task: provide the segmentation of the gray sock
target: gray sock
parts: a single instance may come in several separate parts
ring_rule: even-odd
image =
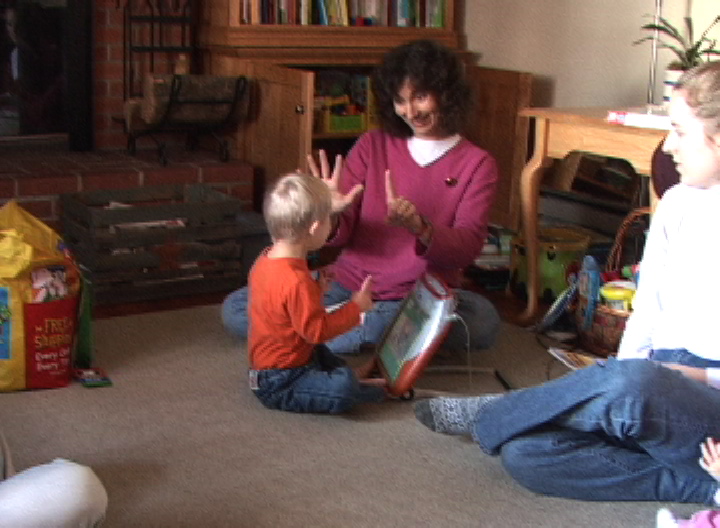
[[[417,402],[414,409],[416,418],[425,426],[436,432],[453,435],[462,435],[470,433],[470,429],[476,417],[488,403],[497,399],[504,394],[489,394],[484,396],[457,398],[442,397],[424,400]]]

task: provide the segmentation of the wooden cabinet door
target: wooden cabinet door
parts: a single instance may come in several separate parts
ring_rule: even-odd
[[[468,77],[473,88],[474,103],[472,111],[467,123],[466,137],[493,155],[498,163],[499,179],[495,203],[491,212],[490,222],[515,230],[519,229],[519,218],[520,196],[519,186],[521,173],[526,160],[528,147],[529,119],[518,115],[519,110],[530,106],[532,77],[530,73],[470,66],[468,70]]]
[[[306,156],[311,152],[314,86],[314,73],[307,71],[258,62],[250,62],[246,74],[250,80],[250,98],[248,116],[240,132],[244,137],[238,139],[242,152],[242,159],[263,170],[266,183],[275,180],[280,174],[306,168]]]

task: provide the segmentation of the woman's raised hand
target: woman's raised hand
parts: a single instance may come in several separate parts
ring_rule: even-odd
[[[423,228],[422,220],[414,204],[405,198],[397,195],[391,175],[390,170],[386,170],[385,175],[386,196],[387,206],[387,220],[390,224],[404,227],[414,234],[419,233]]]
[[[712,438],[708,437],[705,442],[700,445],[702,456],[699,460],[699,465],[717,480],[720,480],[720,445]]]
[[[330,190],[332,202],[332,213],[339,213],[345,210],[363,190],[363,184],[356,184],[347,194],[343,194],[339,188],[339,182],[342,169],[342,155],[336,155],[334,166],[331,173],[326,152],[322,148],[319,152],[319,166],[311,155],[307,155],[308,166],[312,175],[324,181]]]

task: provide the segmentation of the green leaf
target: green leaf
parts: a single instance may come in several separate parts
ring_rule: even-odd
[[[684,19],[686,26],[688,38],[688,43],[694,42],[693,35],[693,23],[691,18],[689,17],[684,17]]]
[[[686,29],[687,39],[683,36],[677,28],[666,19],[662,17],[655,18],[651,15],[644,15],[653,18],[653,22],[641,26],[642,30],[657,32],[656,36],[644,37],[633,42],[633,46],[646,41],[655,41],[657,36],[657,43],[659,47],[671,50],[677,56],[681,67],[687,69],[703,62],[703,55],[720,55],[720,51],[716,47],[716,40],[706,37],[709,31],[720,22],[720,15],[714,18],[710,24],[696,41],[693,37],[694,33],[693,20],[689,17],[684,17],[683,21]],[[676,42],[677,45],[670,44],[662,39],[661,36]]]

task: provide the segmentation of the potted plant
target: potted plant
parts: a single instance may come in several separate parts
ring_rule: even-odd
[[[720,22],[720,15],[718,15],[703,32],[697,40],[694,39],[692,18],[684,17],[686,37],[665,18],[659,17],[657,23],[651,23],[640,26],[643,30],[659,32],[658,46],[672,51],[677,57],[667,67],[667,69],[684,71],[704,62],[704,57],[713,55],[720,56],[720,49],[716,49],[716,39],[711,39],[706,36],[712,28]],[[636,40],[633,44],[654,40],[654,35]]]
[[[657,22],[650,23],[640,26],[642,30],[652,31],[654,35],[644,37],[635,41],[634,45],[647,41],[653,41],[656,37],[655,32],[657,32],[657,43],[658,47],[671,50],[675,55],[675,59],[666,66],[663,90],[663,100],[666,105],[669,101],[674,87],[682,72],[700,64],[709,56],[720,56],[720,49],[716,49],[716,39],[711,39],[707,36],[710,30],[720,22],[720,15],[717,15],[703,32],[698,39],[694,39],[692,18],[684,16],[685,30],[685,36],[664,17],[658,17]]]

